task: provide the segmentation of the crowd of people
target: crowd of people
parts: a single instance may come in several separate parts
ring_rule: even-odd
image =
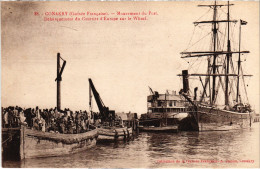
[[[100,122],[99,114],[94,112],[90,113],[85,110],[76,111],[72,111],[66,107],[64,110],[57,110],[57,108],[45,109],[39,109],[38,107],[34,108],[27,108],[27,109],[16,106],[17,107],[8,106],[10,107],[4,108],[2,106],[2,127],[7,128],[14,127],[18,127],[21,125],[25,125],[31,128],[36,130],[40,130],[46,132],[50,132],[68,134],[74,134],[86,132],[90,129],[92,125],[98,125]]]

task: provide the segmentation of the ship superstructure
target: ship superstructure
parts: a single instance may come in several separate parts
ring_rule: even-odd
[[[176,91],[172,91],[171,94],[168,90],[167,92],[163,94],[159,94],[156,90],[154,93],[150,87],[151,95],[147,95],[147,113],[141,115],[141,119],[140,124],[141,126],[166,127],[173,126],[178,129],[180,129],[180,125],[182,120],[188,116],[187,108],[184,106],[188,104],[182,96],[177,94]]]

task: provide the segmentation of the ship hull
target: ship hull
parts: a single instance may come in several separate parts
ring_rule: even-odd
[[[162,127],[170,127],[174,128],[172,131],[176,132],[177,131],[186,131],[193,130],[193,126],[192,128],[191,123],[192,118],[188,112],[184,112],[182,113],[176,113],[170,118],[161,118],[163,117],[157,118],[152,118],[140,120],[139,124],[140,128],[139,126],[140,131],[156,130],[161,131],[167,131],[168,129]],[[169,115],[171,113],[167,113],[168,117]],[[177,129],[175,129],[175,127],[176,125]],[[169,129],[170,132],[171,129]],[[161,128],[163,129],[160,129]]]
[[[20,159],[32,158],[45,157],[58,156],[75,153],[86,150],[95,146],[96,145],[96,141],[98,136],[97,129],[92,130],[84,133],[76,134],[65,134],[55,133],[43,132],[29,129],[25,127],[21,127],[20,142]]]
[[[198,107],[198,111],[190,114],[194,115],[193,116],[195,120],[194,120],[192,125],[196,130],[201,131],[225,131],[239,129],[247,128],[251,127],[252,124],[254,120],[254,113],[242,113],[231,111],[218,109],[210,107]]]
[[[127,140],[131,138],[133,133],[132,128],[122,127],[124,128],[119,128],[115,127],[117,128],[99,128],[98,131],[99,136],[98,137],[98,142],[116,141],[125,140]]]

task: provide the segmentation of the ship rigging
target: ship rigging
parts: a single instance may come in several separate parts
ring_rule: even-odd
[[[239,32],[239,45],[238,50],[231,50],[230,29],[230,24],[237,24],[238,20],[230,19],[230,6],[234,6],[228,2],[226,5],[219,4],[215,1],[213,5],[197,5],[200,7],[208,7],[213,9],[213,19],[205,21],[198,21],[194,22],[195,26],[202,24],[211,24],[212,28],[211,37],[212,46],[211,44],[211,50],[199,51],[187,51],[181,52],[182,58],[200,58],[207,57],[207,73],[192,73],[187,76],[198,76],[203,87],[202,96],[201,94],[200,102],[205,101],[205,96],[209,96],[209,101],[210,105],[214,105],[216,103],[220,88],[221,86],[225,96],[224,102],[226,109],[229,109],[231,105],[235,106],[233,105],[244,102],[241,98],[240,85],[240,79],[241,77],[244,84],[245,80],[244,77],[248,77],[252,76],[243,73],[241,61],[241,55],[244,54],[251,53],[248,51],[241,51],[241,25],[246,25],[247,21],[239,20],[240,27]],[[223,19],[219,18],[218,13],[218,9],[222,7],[227,7],[227,19]],[[219,34],[223,34],[220,29],[222,23],[227,23],[227,33],[225,33],[220,38]],[[238,63],[237,70],[235,70],[234,63],[235,58],[233,57],[238,54]],[[220,39],[224,39],[226,35],[226,49],[224,49],[224,43],[221,45]],[[236,92],[235,96],[231,96],[231,93],[235,93]],[[234,97],[235,99],[230,100],[230,97]],[[203,76],[206,79],[202,80]],[[236,83],[233,81],[237,81]],[[236,89],[236,91],[233,90]],[[232,102],[235,101],[235,103]]]
[[[245,77],[251,77],[252,75],[245,74],[242,68],[242,56],[251,52],[245,50],[241,50],[241,31],[242,25],[246,25],[247,21],[233,19],[230,15],[230,8],[235,4],[230,4],[229,1],[225,4],[217,4],[217,0],[212,5],[197,5],[200,7],[207,7],[214,11],[210,19],[194,22],[195,27],[199,26],[204,31],[206,26],[211,25],[211,32],[205,35],[193,44],[188,49],[181,53],[181,58],[192,60],[190,68],[192,71],[199,72],[204,69],[205,73],[188,73],[188,70],[184,70],[183,73],[178,75],[183,77],[183,88],[180,92],[191,104],[193,107],[193,112],[195,109],[196,114],[193,114],[196,119],[198,130],[204,128],[198,125],[206,124],[204,129],[212,130],[216,124],[220,129],[237,128],[234,124],[234,118],[237,125],[244,126],[246,122],[244,122],[238,114],[233,117],[233,113],[243,113],[248,115],[243,118],[249,119],[251,127],[251,114],[253,111],[249,103],[246,88]],[[188,79],[191,75],[199,78],[199,84],[197,83],[193,94],[195,99],[191,99],[192,92],[189,88],[189,81]],[[205,44],[210,44],[210,48],[199,49],[193,51],[189,49],[201,43],[206,39],[211,41]],[[237,44],[230,38],[236,36],[235,26],[239,22],[239,43]],[[201,86],[202,92],[198,101],[197,99],[197,86]],[[226,7],[226,13],[222,8]],[[207,39],[208,36],[211,35],[209,39]],[[204,65],[208,65],[202,69]],[[230,127],[226,127],[228,123]],[[237,66],[235,63],[237,59]],[[214,117],[211,116],[213,112]],[[225,16],[223,18],[223,12]]]

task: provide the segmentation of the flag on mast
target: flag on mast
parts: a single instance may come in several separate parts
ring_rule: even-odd
[[[240,20],[241,25],[246,25],[248,23],[246,21]]]

